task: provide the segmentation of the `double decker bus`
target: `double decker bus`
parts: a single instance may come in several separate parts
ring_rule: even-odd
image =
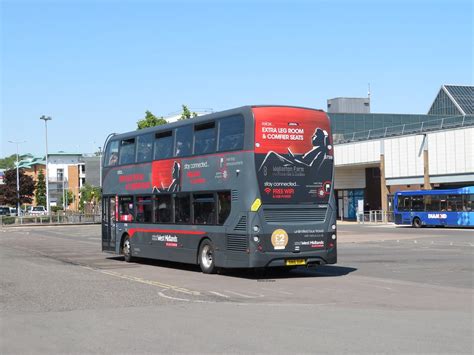
[[[395,223],[401,225],[411,225],[416,228],[428,226],[474,227],[474,186],[455,189],[406,191],[395,193],[394,204]]]
[[[279,106],[247,106],[155,127],[112,136],[106,143],[103,163],[102,251],[123,255],[127,262],[136,257],[158,259],[186,263],[199,264],[204,273],[213,273],[219,268],[253,268],[332,264],[337,262],[336,227],[336,214],[333,184],[333,150],[329,118],[323,111],[306,108]]]

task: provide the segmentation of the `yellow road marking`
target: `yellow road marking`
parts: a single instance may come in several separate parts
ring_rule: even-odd
[[[111,271],[96,269],[91,267],[85,266],[81,267],[104,274],[124,279],[145,284],[159,287],[165,289],[171,290],[187,294],[194,295],[200,295],[201,292],[188,290],[188,289],[156,281],[148,280],[138,277],[123,274]]]

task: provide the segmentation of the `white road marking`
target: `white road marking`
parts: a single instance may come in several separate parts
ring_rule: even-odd
[[[236,295],[240,297],[252,299],[263,297],[265,297],[262,295],[258,295],[258,294],[254,296],[244,294],[232,291],[227,290],[224,292],[230,293]]]
[[[212,294],[220,297],[229,298],[229,296],[213,291],[210,291],[208,292]]]
[[[159,296],[165,298],[179,301],[183,301],[187,302],[191,301],[189,299],[177,298],[176,297],[168,296],[162,293],[163,292],[158,292]]]

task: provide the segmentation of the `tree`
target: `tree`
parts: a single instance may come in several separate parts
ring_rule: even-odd
[[[183,120],[188,119],[192,117],[196,117],[199,115],[195,112],[191,112],[187,106],[183,104],[182,107],[182,111],[183,109],[181,116],[179,120]]]
[[[137,122],[137,130],[156,126],[165,124],[168,122],[162,117],[157,117],[147,110],[145,113],[145,118],[142,119]]]
[[[66,192],[66,208],[72,203],[74,202],[74,195],[72,191],[68,190]],[[63,200],[63,196],[60,196],[59,201],[59,206],[63,207],[62,206],[64,205]]]
[[[16,154],[11,155],[11,156],[0,159],[0,169],[13,169],[17,166],[15,166],[16,158]]]
[[[46,200],[46,187],[45,176],[42,169],[41,168],[38,174],[38,179],[36,183],[35,190],[35,196],[37,205],[42,206],[46,206],[47,201]]]
[[[16,206],[18,202],[17,195],[17,190],[16,169],[5,170],[4,180],[4,184],[0,186],[0,205],[9,205]],[[29,176],[24,173],[23,169],[19,169],[19,186],[20,204],[32,202],[32,196],[34,195],[35,185],[33,178]]]
[[[9,170],[7,169],[12,169],[16,168],[16,158],[17,160],[16,154],[13,154],[13,155],[3,158],[0,159],[0,169],[4,169]],[[25,155],[19,155],[19,160],[25,159],[31,155],[27,154]]]
[[[79,208],[81,212],[89,210],[85,212],[90,212],[90,208],[91,209],[95,209],[99,204],[101,200],[101,191],[100,187],[96,187],[86,183],[80,190],[81,195],[79,203]]]

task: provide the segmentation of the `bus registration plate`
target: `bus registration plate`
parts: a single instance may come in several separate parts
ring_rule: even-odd
[[[287,265],[285,266],[305,265],[306,265],[306,260],[304,259],[289,259],[291,260],[286,260],[285,264]]]

